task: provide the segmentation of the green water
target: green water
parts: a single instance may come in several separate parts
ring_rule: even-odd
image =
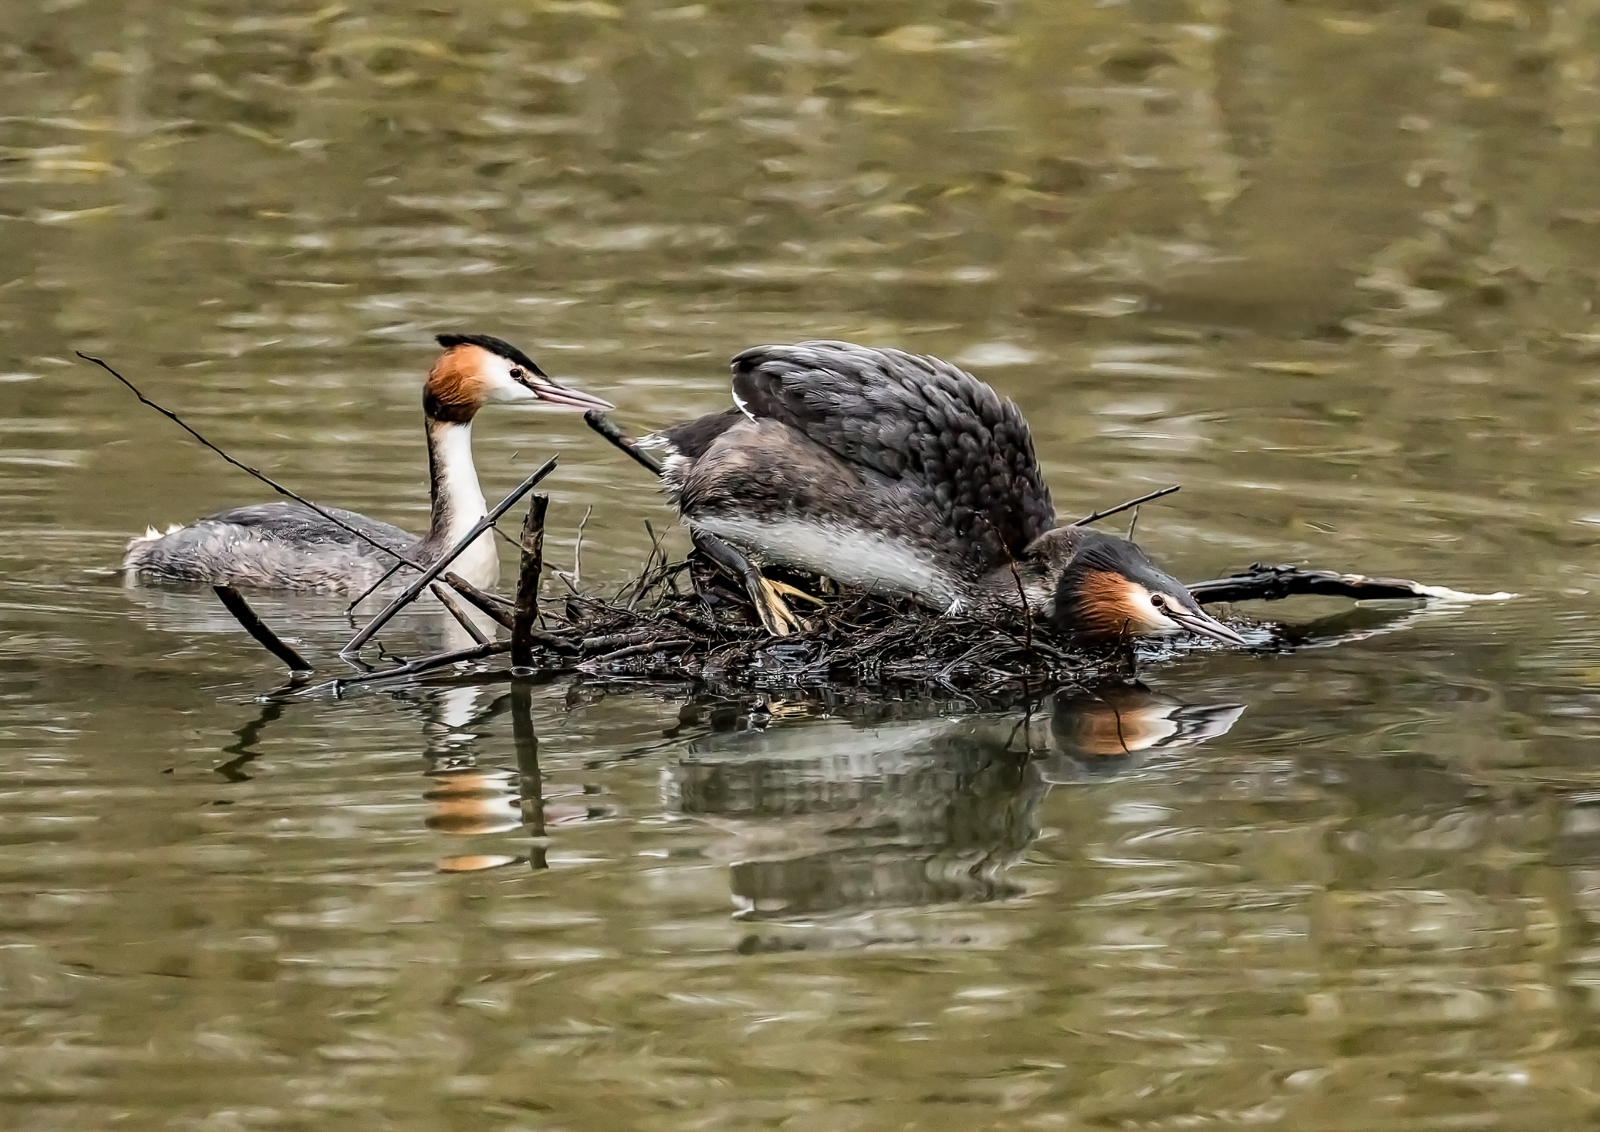
[[[1599,8],[1594,3],[844,2],[355,4],[2,0],[0,44],[0,1125],[22,1129],[818,1129],[1547,1129],[1585,1126],[1600,1106],[1600,644],[1600,368]],[[749,344],[829,335],[962,361],[1023,406],[1062,511],[1073,515],[1173,482],[1184,491],[1140,515],[1140,541],[1179,577],[1206,578],[1260,559],[1398,575],[1517,599],[1422,611],[1358,641],[1281,656],[1192,653],[1108,702],[1057,694],[1024,708],[951,697],[775,694],[770,705],[709,700],[687,687],[460,681],[263,705],[281,672],[207,594],[126,588],[114,567],[132,534],[264,496],[73,353],[102,355],[231,451],[321,500],[419,530],[427,508],[418,398],[435,331],[498,333],[644,430],[728,405],[726,359]],[[620,586],[673,517],[641,473],[569,415],[495,409],[479,419],[476,454],[491,499],[557,452],[547,554],[570,571],[583,518],[583,584]],[[351,627],[338,601],[266,598],[257,607],[324,667]],[[436,646],[445,630],[420,610],[388,636],[400,652]],[[1254,612],[1304,620],[1345,608],[1321,600]]]

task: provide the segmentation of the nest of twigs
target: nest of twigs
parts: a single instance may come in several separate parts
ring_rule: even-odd
[[[546,627],[579,647],[576,656],[548,652],[539,659],[596,675],[751,684],[931,684],[982,691],[1027,679],[1080,677],[1108,666],[1124,668],[1127,649],[1087,652],[1046,636],[1025,620],[993,621],[936,615],[913,602],[838,587],[814,576],[769,570],[768,575],[816,596],[816,603],[791,602],[804,625],[803,633],[778,639],[767,634],[742,592],[717,573],[714,567],[692,555],[686,560],[653,562],[635,583],[612,597],[573,594],[543,616]]]

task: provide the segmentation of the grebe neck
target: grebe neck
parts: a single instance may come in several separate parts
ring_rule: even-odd
[[[431,521],[429,533],[418,547],[418,554],[430,560],[435,560],[458,542],[488,512],[473,460],[471,445],[471,421],[452,422],[429,418],[427,428],[431,489]],[[492,586],[499,576],[498,555],[492,531],[486,531],[454,561],[452,570],[477,586]]]

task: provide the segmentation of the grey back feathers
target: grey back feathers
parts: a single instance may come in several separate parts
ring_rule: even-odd
[[[964,545],[968,554],[996,566],[1019,557],[1030,542],[1055,524],[1050,493],[1037,466],[1029,427],[1014,404],[971,375],[940,359],[834,341],[810,341],[792,345],[768,345],[746,350],[733,360],[735,396],[752,417],[782,422],[848,462],[875,471],[913,494],[920,506],[936,515],[948,539]]]
[[[170,579],[308,591],[342,591],[363,588],[377,580],[394,559],[299,503],[269,503],[238,507],[213,515],[159,537],[134,539],[129,545],[123,568]],[[399,528],[343,509],[327,508],[329,512],[377,542],[414,558],[421,544],[417,537]]]

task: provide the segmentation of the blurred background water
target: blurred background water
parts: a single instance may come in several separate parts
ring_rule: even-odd
[[[1600,654],[1599,465],[1600,5],[1593,0],[988,2],[421,0],[0,0],[0,1086],[0,1126],[33,1129],[803,1129],[1560,1128],[1587,1124],[1600,1106]],[[749,344],[829,335],[962,361],[1024,407],[1063,513],[1075,515],[1170,482],[1185,490],[1140,518],[1140,541],[1183,578],[1204,578],[1259,559],[1396,574],[1519,599],[1424,613],[1360,642],[1271,658],[1196,652],[1100,699],[1049,693],[1031,705],[868,693],[723,700],[683,688],[460,682],[264,706],[280,673],[206,594],[125,588],[114,568],[130,535],[263,495],[73,354],[101,354],[236,454],[319,499],[418,529],[427,508],[418,398],[435,331],[501,334],[644,429],[727,405],[725,359]],[[557,451],[548,553],[565,564],[590,506],[581,568],[590,585],[623,582],[672,516],[638,472],[566,414],[486,413],[476,443],[491,499]],[[263,598],[258,608],[323,660],[349,629],[339,602]],[[438,629],[420,612],[395,638],[421,647]],[[1343,608],[1331,603],[1257,611],[1300,619]]]

